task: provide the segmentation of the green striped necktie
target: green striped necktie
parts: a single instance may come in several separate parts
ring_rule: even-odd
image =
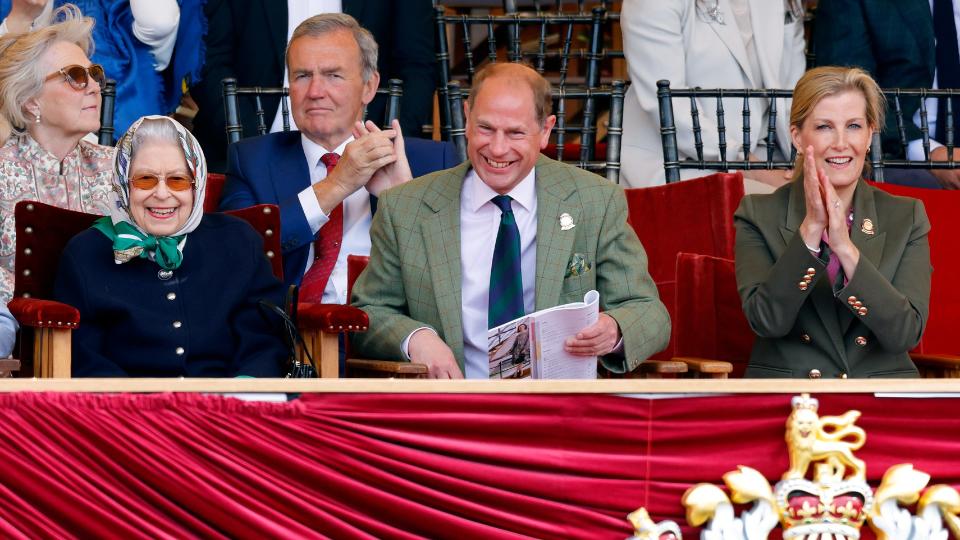
[[[505,195],[498,195],[491,200],[499,207],[502,213],[491,266],[489,293],[488,320],[489,329],[495,327],[524,315],[519,229],[511,205],[512,198]]]

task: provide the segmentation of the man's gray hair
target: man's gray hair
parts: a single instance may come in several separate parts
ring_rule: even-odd
[[[378,46],[372,34],[366,29],[360,26],[358,22],[352,16],[341,13],[326,13],[310,17],[297,26],[292,35],[286,50],[286,62],[289,70],[289,55],[290,47],[296,39],[303,37],[319,37],[335,31],[342,30],[351,32],[360,50],[361,58],[362,78],[364,82],[368,82],[377,69],[378,55]]]

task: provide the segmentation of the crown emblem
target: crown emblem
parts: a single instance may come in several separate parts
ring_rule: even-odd
[[[907,464],[896,465],[887,470],[875,493],[866,482],[866,464],[853,454],[866,443],[866,432],[856,424],[861,412],[853,410],[839,416],[818,416],[818,400],[804,394],[791,399],[792,411],[786,422],[786,440],[790,466],[774,487],[758,470],[742,465],[722,476],[730,495],[717,486],[704,482],[688,489],[682,498],[688,524],[702,528],[701,540],[764,540],[778,524],[782,526],[784,539],[817,540],[857,540],[864,524],[868,522],[879,540],[947,540],[950,533],[960,539],[960,494],[948,485],[926,487],[931,477]],[[656,524],[642,508],[628,516],[635,529],[635,540],[682,539],[675,523],[667,521]],[[733,505],[753,504],[738,517]],[[916,516],[903,507],[916,505]],[[662,536],[666,530],[672,536]]]

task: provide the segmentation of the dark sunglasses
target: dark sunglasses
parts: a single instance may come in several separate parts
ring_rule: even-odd
[[[92,64],[89,68],[78,65],[69,65],[60,69],[46,78],[47,82],[62,75],[74,90],[83,90],[87,88],[90,79],[94,79],[102,88],[105,81],[105,74],[102,66],[98,64]]]
[[[162,177],[168,190],[175,191],[183,191],[191,189],[195,183],[193,179],[186,175],[178,174],[174,174]],[[152,190],[159,184],[161,177],[151,174],[146,174],[133,177],[130,182],[133,187],[142,190]]]

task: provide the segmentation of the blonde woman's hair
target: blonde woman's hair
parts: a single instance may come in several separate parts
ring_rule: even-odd
[[[47,75],[40,59],[56,42],[66,42],[76,44],[89,56],[93,50],[91,34],[94,23],[93,19],[83,16],[79,8],[72,4],[65,4],[53,12],[51,18],[52,24],[25,33],[9,34],[0,37],[0,145],[5,144],[14,129],[21,130],[25,129],[28,122],[32,121],[24,110],[25,103],[40,92]]]
[[[877,83],[870,75],[860,68],[850,67],[825,66],[809,70],[798,81],[794,89],[790,119],[790,125],[800,129],[815,107],[822,99],[850,91],[857,91],[864,97],[866,104],[866,121],[869,126],[878,131],[883,129],[885,117],[886,99]],[[794,167],[793,180],[801,178],[803,174],[803,149],[797,149],[797,157]],[[869,171],[869,160],[864,164],[865,170]]]

